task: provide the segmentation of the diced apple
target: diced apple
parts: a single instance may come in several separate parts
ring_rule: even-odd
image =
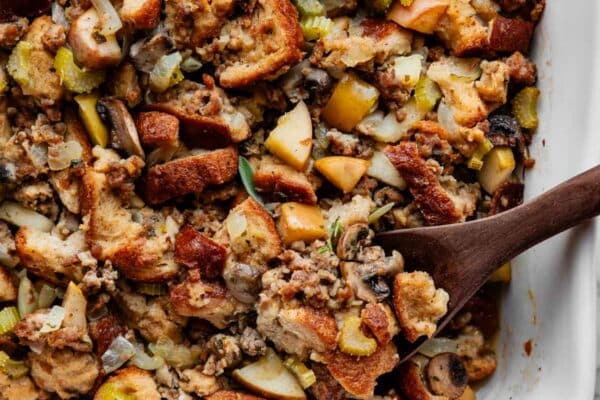
[[[63,320],[63,327],[71,327],[80,328],[86,331],[87,327],[86,313],[87,301],[80,288],[75,283],[70,282],[65,293],[62,303],[62,307],[65,309],[65,316]]]
[[[449,5],[449,0],[414,0],[412,4],[407,7],[402,5],[400,1],[396,1],[388,13],[387,18],[397,23],[401,26],[406,28],[415,30],[422,33],[429,34],[433,33],[439,20],[446,11]]]
[[[373,156],[370,161],[370,166],[366,174],[384,183],[402,190],[406,189],[406,183],[396,168],[392,164],[382,151],[375,151]]]
[[[339,156],[323,157],[316,161],[314,165],[316,169],[334,185],[340,189],[345,193],[352,191],[361,178],[367,171],[370,165],[369,161],[351,157]]]
[[[479,173],[479,183],[486,192],[493,194],[500,185],[508,180],[514,171],[516,164],[513,152],[509,147],[494,147],[483,160],[483,165]]]
[[[287,244],[297,241],[311,242],[317,239],[325,238],[327,234],[324,219],[321,210],[318,206],[312,206],[294,202],[289,202],[281,205],[280,217],[278,223],[279,231],[284,242]]]
[[[270,134],[265,143],[266,148],[273,154],[296,169],[301,171],[305,170],[311,153],[312,145],[312,121],[307,107],[305,103],[301,101],[294,109],[279,118],[277,126]]]
[[[329,125],[345,132],[350,132],[368,113],[378,100],[379,94],[378,90],[373,86],[350,74],[346,74],[337,84],[332,95],[322,111],[321,116]]]
[[[266,354],[257,361],[234,371],[233,376],[237,381],[248,389],[256,393],[271,399],[280,400],[305,400],[306,396],[302,388],[297,380],[294,376],[284,365],[278,356],[272,349],[268,349]]]

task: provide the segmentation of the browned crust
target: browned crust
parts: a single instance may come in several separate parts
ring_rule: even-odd
[[[95,351],[96,355],[101,356],[107,350],[114,339],[120,335],[124,335],[127,331],[126,326],[122,324],[122,322],[113,315],[109,314],[96,321],[91,322],[89,326],[89,334],[95,344]]]
[[[337,346],[337,334],[338,332],[336,319],[327,312],[309,307],[300,307],[302,308],[292,309],[284,311],[285,315],[285,319],[289,320],[293,323],[311,332],[316,335],[325,348],[325,350],[334,350]]]
[[[15,286],[10,276],[2,266],[0,266],[0,302],[7,301],[14,301],[17,297],[17,291]]]
[[[207,400],[263,400],[263,398],[241,392],[229,390],[220,390],[210,395],[203,397]]]
[[[427,166],[424,160],[420,157],[417,145],[411,142],[404,142],[394,146],[389,146],[383,151],[391,162],[400,173],[405,181],[419,208],[428,224],[433,225],[438,225],[449,224],[457,222],[461,219],[461,214],[445,191],[441,186],[435,174]]]
[[[380,344],[386,344],[390,342],[392,338],[390,331],[390,322],[387,314],[381,304],[368,303],[362,311],[361,314],[362,323],[367,327]]]
[[[330,374],[325,365],[318,363],[312,363],[311,367],[316,377],[316,382],[308,388],[311,395],[317,400],[342,400],[347,397],[347,393],[343,388]]]
[[[489,35],[489,48],[493,51],[503,53],[510,53],[518,51],[526,54],[529,50],[534,28],[533,23],[518,19],[512,19],[498,16],[490,22]]]
[[[173,278],[178,273],[178,268],[161,268],[163,254],[159,253],[149,254],[144,250],[148,250],[145,245],[145,240],[141,238],[118,249],[110,258],[110,259],[126,277],[132,280],[140,282],[157,283],[165,282]]]
[[[270,158],[261,160],[261,161],[254,175],[254,184],[259,191],[269,193],[275,201],[292,201],[310,204],[316,204],[317,198],[315,192],[306,175],[286,165],[277,163],[274,159]]]
[[[120,12],[122,20],[137,29],[151,29],[158,25],[160,18],[161,4],[161,0],[125,0],[124,5]],[[132,3],[138,3],[136,4],[130,4]]]
[[[384,40],[390,35],[397,31],[401,31],[402,29],[399,25],[392,21],[388,20],[375,19],[371,18],[365,18],[359,25],[363,28],[363,34],[366,36],[370,36],[377,40]]]
[[[201,277],[209,279],[215,279],[220,276],[225,265],[226,257],[226,250],[224,247],[197,231],[191,225],[185,225],[179,232],[175,239],[175,260],[189,268],[194,269],[200,269]]]
[[[245,87],[258,80],[267,78],[271,75],[275,74],[283,68],[298,62],[302,59],[302,50],[304,43],[304,39],[298,16],[297,10],[289,0],[258,0],[253,13],[258,13],[261,8],[271,9],[273,25],[282,32],[282,37],[278,41],[279,47],[276,52],[268,55],[253,65],[241,60],[242,65],[238,65],[226,68],[220,73],[219,82],[223,87],[230,88]],[[264,27],[252,23],[252,15],[239,18],[247,18],[252,31],[252,36],[259,37],[265,33],[257,30]]]
[[[398,386],[404,396],[411,400],[433,400],[434,398],[425,385],[419,366],[411,361],[409,361],[400,366],[397,374],[399,383]]]
[[[150,168],[144,180],[144,196],[147,202],[154,205],[159,204],[176,197],[191,193],[201,193],[206,187],[225,183],[233,179],[237,175],[238,159],[238,152],[233,146],[228,148],[216,150],[198,155],[183,158]]]
[[[391,342],[384,346],[379,346],[375,353],[367,357],[358,357],[349,355],[339,351],[322,354],[328,370],[341,386],[354,397],[361,399],[365,399],[373,396],[377,378],[383,374],[392,371],[399,361],[399,357],[395,345]]]
[[[142,144],[146,146],[154,146],[158,147],[171,145],[175,145],[178,139],[179,133],[179,122],[178,118],[171,114],[157,111],[151,111],[147,112],[142,112],[137,115],[135,123]]]

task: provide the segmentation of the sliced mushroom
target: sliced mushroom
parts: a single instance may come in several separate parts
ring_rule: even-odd
[[[145,158],[144,150],[142,149],[135,123],[125,104],[119,99],[107,97],[99,100],[97,104],[97,111],[103,119],[110,123],[112,130],[112,144],[114,148],[122,149],[131,155],[136,155],[142,158]]]
[[[261,289],[261,274],[259,270],[250,265],[229,260],[226,264],[225,268],[222,274],[229,292],[238,300],[243,303],[250,304],[255,302]]]
[[[338,257],[343,260],[353,260],[356,258],[361,247],[361,241],[368,238],[370,231],[367,224],[354,224],[349,226],[344,230],[337,243],[336,252]]]
[[[67,40],[78,63],[90,70],[97,70],[104,69],[118,64],[121,59],[121,51],[115,35],[105,35],[100,34],[99,29],[101,22],[100,18],[95,8],[91,8],[79,16],[72,23],[68,35]]]
[[[446,396],[452,399],[460,397],[465,390],[468,382],[468,376],[464,365],[460,357],[454,353],[441,353],[430,360],[426,369],[427,379],[432,392],[438,395]]]
[[[174,47],[173,42],[167,34],[163,32],[161,32],[148,39],[142,39],[136,42],[131,46],[129,54],[136,68],[143,72],[150,73],[159,59],[171,51]]]

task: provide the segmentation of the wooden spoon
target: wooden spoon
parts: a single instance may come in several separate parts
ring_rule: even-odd
[[[401,252],[411,270],[424,270],[430,273],[437,287],[446,290],[450,297],[447,314],[438,323],[437,334],[460,310],[471,297],[487,282],[491,275],[497,268],[533,246],[586,220],[600,214],[600,165],[565,182],[531,201],[503,213],[487,218],[458,224],[399,230],[382,233],[376,236],[376,242],[388,250],[394,249]],[[422,339],[400,349],[403,362],[409,359],[427,339]]]

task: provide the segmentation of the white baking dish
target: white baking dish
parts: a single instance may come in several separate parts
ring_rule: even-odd
[[[502,329],[498,346],[498,370],[491,380],[480,389],[478,399],[497,400],[584,400],[593,399],[595,377],[596,347],[596,290],[595,265],[598,261],[595,251],[598,247],[598,224],[588,223],[538,246],[514,261],[513,280],[502,305]],[[535,40],[534,54],[539,70],[541,97],[540,109],[541,124],[531,149],[537,161],[535,168],[526,174],[526,198],[530,198],[600,162],[600,35],[597,22],[600,16],[600,3],[596,0],[572,0],[568,1],[549,1]],[[533,343],[533,350],[530,357],[525,355],[523,343],[530,339]]]

